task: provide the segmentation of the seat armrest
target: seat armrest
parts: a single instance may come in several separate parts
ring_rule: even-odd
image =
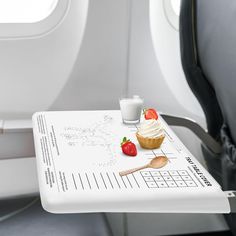
[[[0,145],[1,149],[0,150],[0,160],[5,159],[20,158],[29,157],[33,157],[35,156],[32,127],[32,121],[30,120],[24,120],[20,119],[22,120],[0,120]]]
[[[225,193],[228,199],[230,205],[231,213],[236,213],[236,191],[225,191]]]
[[[3,132],[3,120],[0,120],[0,134],[4,133]]]
[[[213,152],[216,154],[217,154],[221,153],[222,149],[222,147],[220,143],[218,142],[204,129],[195,121],[188,118],[183,117],[179,117],[165,114],[161,114],[162,118],[166,121],[168,125],[173,126],[178,126],[187,128],[191,130],[203,143],[205,145]]]
[[[30,120],[0,120],[0,134],[7,133],[32,133],[32,121]]]

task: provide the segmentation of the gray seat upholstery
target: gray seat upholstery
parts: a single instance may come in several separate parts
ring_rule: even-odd
[[[180,18],[180,30],[181,56],[183,68],[189,85],[195,95],[200,103],[206,116],[208,131],[210,135],[222,144],[222,150],[221,154],[211,152],[205,145],[202,149],[207,165],[210,172],[222,186],[224,190],[236,190],[236,89],[236,33],[235,29],[236,15],[236,0],[230,0],[225,1],[219,0],[182,0]],[[236,214],[231,213],[225,216],[232,232],[236,235]]]
[[[200,0],[196,1],[197,37],[198,55],[201,67],[204,73],[214,90],[222,112],[224,122],[228,127],[230,131],[232,139],[236,143],[236,108],[235,104],[236,98],[236,32],[235,28],[236,16],[236,1],[232,0],[228,1],[216,0]]]
[[[96,214],[69,214],[57,215],[48,213],[43,210],[39,199],[33,205],[21,212],[1,222],[0,223],[0,235],[3,236],[67,236],[110,236],[111,234],[107,223],[105,217],[102,213]],[[29,202],[33,199],[22,199],[20,200],[14,200],[0,201],[0,219],[4,215],[10,212],[23,206]]]

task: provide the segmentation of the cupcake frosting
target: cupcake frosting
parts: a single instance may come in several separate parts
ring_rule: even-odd
[[[148,119],[150,120],[144,120],[141,124],[138,130],[139,135],[144,136],[142,137],[156,138],[164,134],[163,128],[161,122],[158,120],[152,119]]]

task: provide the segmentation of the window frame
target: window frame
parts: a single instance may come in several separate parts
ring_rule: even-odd
[[[34,23],[39,22],[47,18],[55,9],[58,3],[58,0],[26,0],[0,0],[0,24],[5,23]],[[43,11],[38,11],[40,7]]]
[[[70,7],[71,1],[72,0],[58,0],[58,2],[55,8],[50,15],[40,21],[35,22],[31,23],[0,23],[0,40],[9,39],[15,39],[30,38],[39,37],[43,35],[48,33],[54,29],[62,22],[68,11]]]

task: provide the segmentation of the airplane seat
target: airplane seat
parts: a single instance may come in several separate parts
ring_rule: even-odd
[[[210,0],[206,1],[202,0],[183,0],[181,4],[179,32],[180,33],[181,56],[183,69],[185,73],[187,82],[201,105],[206,117],[208,132],[215,140],[220,142],[222,146],[222,152],[218,154],[212,152],[204,145],[202,145],[203,154],[210,172],[222,186],[224,190],[232,190],[236,189],[236,128],[235,92],[236,78],[235,80],[236,69],[235,65],[236,55],[235,45],[236,39],[236,34],[234,29],[236,17],[235,13],[236,7],[236,2],[232,0],[227,2],[227,4],[219,0]],[[230,214],[225,217],[232,231],[236,236],[236,214]]]

